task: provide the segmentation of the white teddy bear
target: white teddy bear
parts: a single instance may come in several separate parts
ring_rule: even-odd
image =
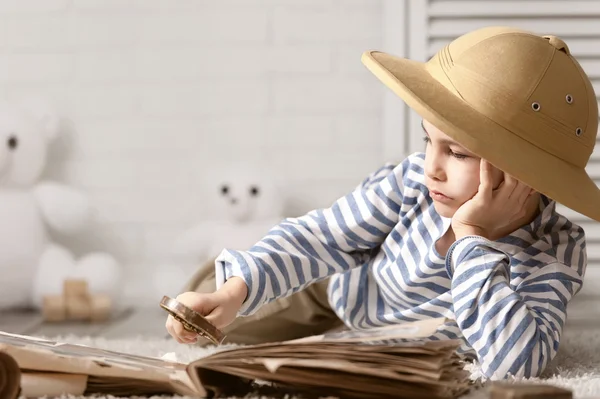
[[[9,102],[0,100],[0,266],[3,275],[0,281],[0,309],[28,307],[41,308],[43,296],[62,293],[64,279],[77,278],[87,280],[90,293],[107,293],[114,299],[120,290],[121,270],[114,258],[104,253],[92,253],[76,260],[71,252],[51,241],[49,229],[65,234],[73,234],[85,227],[90,215],[90,205],[83,194],[67,186],[52,181],[38,181],[45,167],[48,146],[59,134],[59,118],[44,102],[34,101]]]
[[[169,252],[169,262],[158,267],[154,275],[154,284],[160,296],[165,295],[175,296],[181,292],[194,273],[201,267],[214,258],[225,248],[242,250],[249,249],[267,234],[269,230],[282,221],[284,212],[284,204],[274,174],[268,172],[266,167],[243,165],[238,167],[234,166],[216,171],[214,176],[216,180],[212,188],[213,198],[217,200],[215,206],[211,208],[212,213],[219,216],[213,220],[209,220],[199,223],[185,231],[175,239]]]

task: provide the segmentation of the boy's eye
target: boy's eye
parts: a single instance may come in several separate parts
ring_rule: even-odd
[[[469,156],[467,155],[462,154],[458,153],[455,152],[450,149],[448,149],[448,153],[449,155],[461,160],[464,159],[469,158]],[[427,144],[428,144],[432,141],[431,140],[428,136],[424,136],[426,137],[423,137],[423,141]]]
[[[449,150],[450,155],[458,159],[464,159],[468,158],[468,156],[463,154],[456,153],[451,150]]]

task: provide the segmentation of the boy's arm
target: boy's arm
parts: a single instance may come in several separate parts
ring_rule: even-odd
[[[367,261],[371,249],[379,246],[398,222],[403,197],[402,192],[403,186],[402,177],[409,165],[408,159],[396,166],[386,165],[370,176],[352,192],[336,201],[330,208],[313,210],[302,217],[285,219],[248,251],[224,250],[216,260],[217,289],[232,276],[242,277],[248,287],[248,295],[239,313],[245,315],[252,314],[262,305],[277,298],[288,296],[310,284],[337,273],[346,271]]]
[[[533,272],[516,287],[510,285],[510,258],[505,253],[493,248],[492,243],[483,237],[467,236],[455,242],[449,249],[446,264],[452,283],[451,291],[456,322],[471,347],[475,350],[483,372],[489,378],[502,379],[510,375],[521,377],[538,377],[558,351],[560,338],[565,321],[568,301],[581,289],[583,271],[558,262],[536,268],[535,264],[528,265]],[[579,251],[579,268],[584,269],[586,256],[583,246],[577,246],[574,251]]]

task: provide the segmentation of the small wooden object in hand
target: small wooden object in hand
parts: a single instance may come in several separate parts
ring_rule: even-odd
[[[224,333],[221,331],[208,321],[201,315],[178,301],[167,296],[164,296],[160,303],[161,308],[162,308],[168,312],[178,321],[182,323],[184,329],[194,332],[207,339],[216,345],[218,345],[222,343],[225,337]]]

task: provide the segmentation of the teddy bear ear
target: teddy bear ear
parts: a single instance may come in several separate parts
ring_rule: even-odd
[[[48,141],[52,141],[58,136],[60,129],[60,119],[57,113],[46,100],[38,97],[29,97],[18,101],[20,108],[36,121],[41,133],[45,136]]]
[[[50,112],[39,115],[39,120],[40,126],[43,132],[46,136],[49,141],[54,140],[58,136],[60,129],[59,130],[60,124],[60,119],[57,114]]]

